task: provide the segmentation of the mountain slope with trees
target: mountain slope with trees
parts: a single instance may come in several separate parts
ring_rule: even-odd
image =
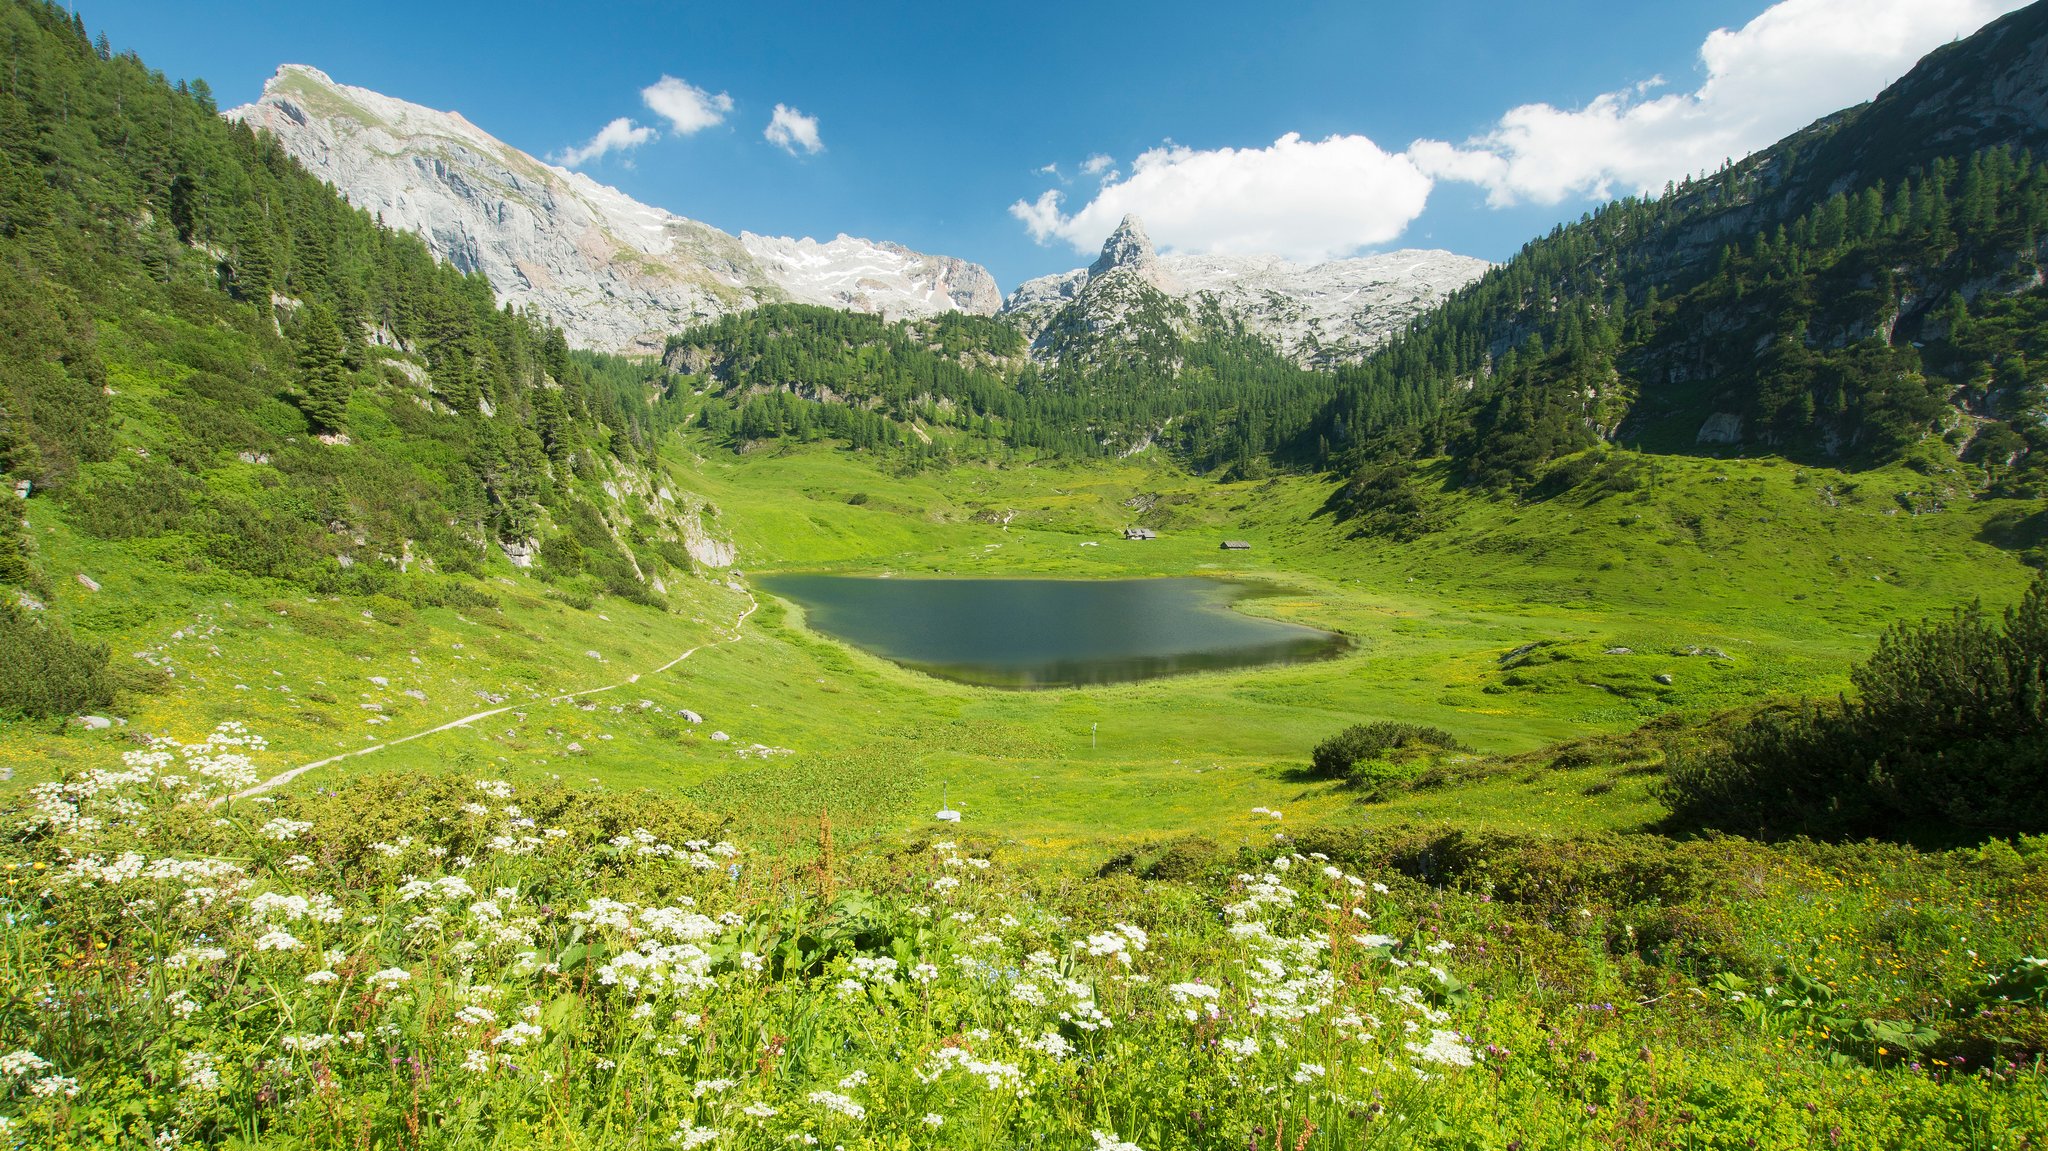
[[[601,492],[642,466],[679,412],[635,365],[571,352],[559,331],[497,306],[489,283],[434,260],[417,239],[389,231],[300,168],[271,139],[220,118],[204,82],[171,83],[133,56],[89,39],[81,19],[52,4],[15,0],[0,6],[0,36],[12,61],[0,84],[0,464],[17,494],[61,503],[69,527],[99,540],[124,541],[149,562],[324,591],[453,595],[447,573],[476,573],[500,551],[526,557],[541,536],[575,535],[592,584],[650,599],[661,572],[676,566],[679,508],[650,499],[633,509]],[[60,625],[38,620],[49,577],[13,514],[0,531],[0,577],[9,587],[8,642],[49,652],[63,648]],[[645,477],[624,486],[651,494]]]
[[[1895,460],[1927,435],[1945,434],[1956,449],[1993,459],[1999,472],[2023,471],[2040,435],[2038,339],[2048,179],[2035,159],[2048,143],[2048,6],[2035,4],[1931,55],[1873,102],[1829,117],[1755,156],[1651,197],[1626,197],[1540,239],[1435,310],[1339,384],[1334,399],[1293,442],[1298,457],[1351,466],[1376,456],[1451,453],[1466,463],[1471,478],[1489,486],[1527,487],[1549,460],[1609,440],[1674,451],[1761,450],[1854,464]]]

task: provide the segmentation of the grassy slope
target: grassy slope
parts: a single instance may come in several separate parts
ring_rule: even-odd
[[[1521,752],[1561,739],[1624,730],[1673,708],[1708,710],[1771,694],[1840,690],[1846,667],[1890,620],[1939,612],[1974,595],[1999,605],[2023,586],[2024,568],[1975,538],[1989,509],[1962,504],[1937,515],[1890,514],[1898,492],[1927,489],[1929,478],[1902,469],[1847,477],[1770,461],[1662,459],[1655,489],[1591,500],[1573,494],[1525,506],[1442,493],[1453,528],[1408,546],[1353,539],[1318,511],[1330,488],[1314,478],[1218,485],[1152,465],[969,467],[905,476],[880,473],[868,459],[824,447],[736,456],[691,439],[673,479],[710,499],[748,569],[1087,575],[1215,574],[1270,581],[1286,590],[1251,609],[1347,632],[1360,642],[1354,654],[1325,664],[1198,675],[1110,688],[1024,693],[968,688],[921,676],[806,631],[790,606],[766,598],[743,643],[707,650],[672,673],[596,699],[596,711],[549,704],[378,754],[391,767],[503,763],[516,778],[552,775],[679,790],[762,833],[807,837],[825,809],[842,835],[910,826],[936,807],[941,782],[974,823],[1055,850],[1193,829],[1238,839],[1271,834],[1252,806],[1281,807],[1289,817],[1443,819],[1513,829],[1638,826],[1656,815],[1645,775],[1519,768],[1458,789],[1413,793],[1373,810],[1295,773],[1313,742],[1355,718],[1387,716],[1445,726],[1482,752]],[[220,719],[242,718],[273,738],[279,767],[424,728],[486,706],[478,690],[530,700],[653,667],[716,634],[745,601],[713,580],[690,581],[667,617],[608,598],[584,612],[541,598],[544,587],[507,569],[493,576],[505,615],[428,609],[322,602],[168,573],[144,559],[148,547],[81,541],[32,503],[61,612],[112,637],[120,656],[142,649],[175,658],[179,676],[133,711],[134,726],[193,735]],[[111,734],[16,732],[0,736],[0,750],[37,779]],[[1120,540],[1136,499],[1162,538],[1143,545]],[[1510,669],[1500,657],[1536,640],[1551,643]],[[1225,535],[1254,541],[1250,554],[1216,550]],[[371,725],[361,703],[381,703],[392,722]],[[74,569],[99,578],[97,594],[67,580]],[[678,707],[702,713],[702,728],[675,720]],[[1719,649],[1726,658],[1674,654],[1690,647]]]

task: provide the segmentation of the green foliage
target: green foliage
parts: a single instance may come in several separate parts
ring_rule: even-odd
[[[1893,627],[1880,640],[1876,652],[1850,674],[1859,694],[1853,700],[1766,711],[1733,735],[1726,749],[1687,760],[1672,771],[1662,793],[1678,822],[1764,835],[1889,836],[1943,828],[2036,832],[2048,830],[2048,576],[2039,577],[2019,604],[1994,621],[1973,605],[1945,620]]]
[[[114,702],[115,683],[108,666],[108,651],[105,645],[80,641],[64,629],[39,621],[9,598],[0,599],[0,717],[54,717],[101,709]]]
[[[1381,799],[1421,772],[1420,758],[1459,747],[1455,736],[1437,727],[1389,721],[1377,721],[1365,724],[1355,724],[1319,743],[1312,752],[1310,771],[1314,777],[1343,780],[1362,790],[1367,799]]]
[[[1326,507],[1339,522],[1352,524],[1354,537],[1379,537],[1409,543],[1444,526],[1441,515],[1434,513],[1418,492],[1413,466],[1404,461],[1384,464],[1368,464],[1332,495]]]
[[[297,330],[299,382],[304,394],[298,401],[313,431],[323,433],[338,432],[345,426],[349,389],[342,337],[332,312],[319,304],[308,306],[296,322]]]
[[[1806,860],[1754,845],[1358,835],[1304,827],[1298,843],[1236,850],[1168,843],[1140,883],[1127,868],[1032,874],[972,843],[910,841],[851,856],[786,844],[771,854],[720,841],[701,813],[654,795],[400,775],[280,799],[208,801],[251,777],[263,743],[233,724],[197,746],[162,742],[111,770],[75,771],[56,802],[16,804],[0,813],[1,903],[20,920],[0,972],[0,1020],[19,1034],[0,1093],[12,1130],[30,1145],[64,1148],[167,1140],[291,1147],[573,1143],[607,1151],[664,1141],[763,1149],[812,1141],[905,1148],[1129,1143],[1169,1151],[1283,1142],[1346,1148],[1442,1143],[1565,1150],[1592,1142],[1986,1148],[2015,1145],[2046,1122],[2034,1047],[1984,1042],[1993,1064],[1959,1070],[1957,1006],[2006,981],[1931,969],[1965,929],[1999,972],[2040,938],[2038,922],[1988,918],[2022,905],[2037,866],[1990,883],[1945,858],[1822,852]],[[1968,900],[1971,919],[1853,961],[1898,912],[1909,902]],[[1876,874],[1871,903],[1847,903],[1842,878]],[[1698,882],[1728,860],[1741,864],[1740,883]],[[2027,1023],[2029,1006],[2006,1000],[1998,1026]],[[162,910],[138,927],[131,910],[143,898]],[[1726,951],[1719,966],[1696,948],[1711,937]]]
[[[2011,966],[1991,979],[1984,990],[1984,999],[2029,1005],[2037,1008],[2048,1009],[2048,958],[2027,956],[2015,960]]]
[[[737,447],[772,440],[839,440],[852,449],[905,455],[915,463],[1015,452],[1081,459],[1110,457],[1150,440],[1200,471],[1262,467],[1270,455],[1291,451],[1287,441],[1329,393],[1330,376],[1293,365],[1256,337],[1214,323],[1188,336],[1141,307],[1129,322],[1147,338],[1100,337],[1082,324],[1065,341],[1057,330],[1047,338],[1063,352],[1059,367],[1047,371],[1022,357],[1022,336],[1005,322],[958,315],[892,324],[876,316],[801,305],[775,305],[728,317],[670,338],[664,358],[670,368],[710,379],[718,398],[704,407],[704,426]],[[1171,302],[1152,292],[1154,311]]]
[[[1607,438],[1639,441],[1664,450],[1700,451],[1693,434],[1712,413],[1737,415],[1744,444],[1790,455],[1885,463],[1937,430],[1953,395],[1971,416],[1977,448],[2002,477],[1997,490],[2018,494],[2042,487],[2031,457],[2042,433],[2041,318],[2048,296],[2038,285],[2039,238],[2048,219],[2048,171],[2023,150],[1994,143],[1809,203],[1773,177],[1804,144],[1797,140],[1654,199],[1624,198],[1544,237],[1425,316],[1355,370],[1339,373],[1336,395],[1300,439],[1315,438],[1326,462],[1449,450],[1463,463],[1467,480],[1491,488],[1526,488],[1547,462]],[[1739,227],[1752,235],[1741,245],[1708,239]],[[1959,200],[1973,205],[1960,219],[1946,206]]]
[[[187,537],[192,562],[323,590],[382,587],[409,555],[445,572],[476,569],[495,538],[522,539],[578,479],[637,462],[682,416],[647,364],[570,352],[560,332],[499,306],[487,280],[437,262],[416,238],[390,231],[294,163],[272,139],[220,118],[203,84],[170,84],[131,53],[96,52],[62,8],[29,0],[0,3],[0,39],[11,45],[0,110],[0,469],[65,502],[68,517],[101,540]],[[347,430],[351,443],[330,448],[313,437]],[[11,584],[34,578],[11,562],[0,573]]]

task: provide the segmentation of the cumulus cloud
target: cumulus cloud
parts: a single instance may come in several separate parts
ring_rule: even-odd
[[[775,105],[770,123],[764,131],[764,138],[794,155],[800,147],[805,153],[814,154],[823,150],[818,118],[805,115],[796,109],[779,103]]]
[[[1161,247],[1182,251],[1276,254],[1306,260],[1343,255],[1393,240],[1420,214],[1437,180],[1482,185],[1495,207],[1649,190],[1753,152],[1835,110],[1870,99],[1929,51],[2029,2],[2023,0],[1782,0],[1740,28],[1708,34],[1698,53],[1705,80],[1689,91],[1672,91],[1661,77],[1607,93],[1574,111],[1539,102],[1511,109],[1485,132],[1460,144],[1424,139],[1392,154],[1362,136],[1338,136],[1312,143],[1290,133],[1268,148],[1194,150],[1169,144],[1142,154],[1124,179],[1106,155],[1092,155],[1079,169],[1102,180],[1094,197],[1069,214],[1057,188],[1008,209],[1038,243],[1062,240],[1090,252],[1126,213],[1138,212]]]
[[[629,118],[621,117],[610,121],[589,141],[583,145],[566,149],[553,157],[554,162],[567,167],[578,167],[613,151],[631,149],[647,142],[655,137],[656,131],[651,127],[635,125]]]
[[[1093,199],[1071,214],[1061,211],[1062,193],[1050,189],[1033,201],[1018,200],[1009,210],[1041,244],[1058,237],[1084,253],[1098,246],[1127,212],[1142,215],[1151,238],[1168,250],[1238,254],[1274,254],[1306,262],[1332,258],[1395,239],[1423,209],[1433,183],[1407,156],[1387,153],[1365,137],[1347,134],[1310,142],[1291,132],[1266,148],[1197,150],[1171,144],[1137,156],[1126,179],[1111,173]]]
[[[647,107],[667,120],[676,135],[689,135],[721,123],[734,106],[733,99],[725,92],[714,94],[676,77],[663,75],[657,82],[642,90],[642,99]]]
[[[1019,200],[1010,206],[1009,213],[1023,223],[1035,242],[1042,244],[1061,233],[1062,225],[1068,220],[1060,211],[1061,193],[1055,189],[1047,189],[1034,201]],[[1079,239],[1074,243],[1077,248],[1085,247]]]
[[[1495,207],[1527,201],[1551,205],[1571,196],[1605,198],[1619,191],[1649,191],[1765,146],[1829,112],[1870,99],[1933,48],[1968,33],[2028,0],[1782,0],[1737,30],[1719,29],[1708,36],[1698,52],[1706,79],[1696,90],[1652,95],[1664,85],[1658,80],[1602,95],[1576,111],[1541,103],[1512,108],[1488,131],[1458,146],[1431,140],[1416,141],[1408,153],[1423,172],[1440,179],[1484,185]]]

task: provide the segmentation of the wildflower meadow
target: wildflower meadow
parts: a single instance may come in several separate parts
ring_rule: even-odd
[[[258,778],[263,739],[231,723],[192,745],[160,739],[111,766],[35,788],[5,816],[6,940],[0,955],[0,1145],[19,1147],[955,1147],[1140,1148],[2030,1146],[2048,1126],[2040,1063],[1909,1060],[1935,1038],[1829,1006],[1843,980],[1788,973],[1708,978],[1626,959],[1612,901],[1562,911],[1550,929],[1501,881],[1429,884],[1394,860],[1323,851],[1262,815],[1256,843],[1217,853],[1182,877],[1006,864],[1002,847],[965,838],[885,844],[837,859],[828,838],[802,863],[755,855],[700,810],[651,796],[414,774],[367,777],[335,793],[224,799]],[[2041,995],[2044,964],[2025,957],[2011,971]]]

